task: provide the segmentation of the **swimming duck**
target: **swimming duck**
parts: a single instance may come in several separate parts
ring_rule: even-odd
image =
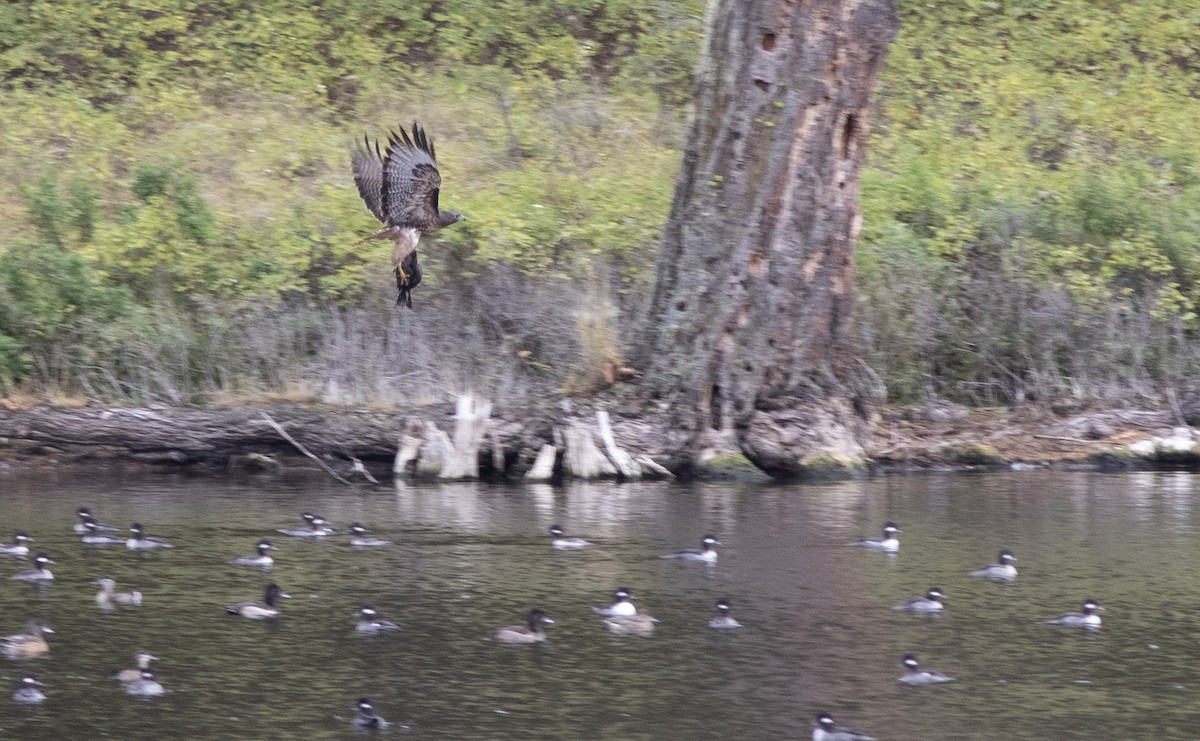
[[[587,548],[593,544],[588,541],[575,537],[565,537],[564,531],[560,525],[553,525],[549,530],[549,535],[552,537],[551,544],[553,548],[563,550]]]
[[[903,663],[905,670],[899,681],[909,684],[930,684],[950,682],[954,679],[936,671],[920,669],[918,659],[914,655],[910,654],[903,657]]]
[[[115,605],[141,606],[142,601],[142,595],[139,591],[121,592],[115,592],[116,581],[109,577],[102,577],[92,582],[102,589],[96,596],[96,602],[103,608],[111,608]]]
[[[143,526],[139,523],[133,523],[130,528],[131,537],[126,540],[126,548],[133,550],[145,550],[171,548],[171,544],[159,538],[145,536]]]
[[[872,737],[853,729],[836,726],[831,716],[827,712],[822,712],[817,717],[813,728],[812,741],[876,741]]]
[[[1069,612],[1047,623],[1071,627],[1100,628],[1102,618],[1094,613],[1105,610],[1093,599],[1087,599],[1082,606],[1082,612]]]
[[[143,697],[157,697],[165,694],[165,688],[156,680],[155,675],[150,669],[144,669],[137,680],[125,684],[125,689],[128,694]]]
[[[630,589],[625,587],[619,587],[614,593],[615,602],[608,607],[593,607],[592,609],[595,613],[606,616],[630,616],[638,614],[636,608],[632,603],[634,598]]]
[[[322,537],[336,534],[335,530],[328,526],[326,520],[309,512],[303,512],[300,517],[308,525],[308,529],[280,529],[276,531],[293,537]]]
[[[715,602],[713,609],[714,613],[708,622],[709,628],[720,629],[731,629],[743,627],[740,623],[731,616],[731,605],[728,599],[720,599]]]
[[[158,661],[159,659],[148,652],[143,650],[139,650],[134,653],[136,667],[118,671],[113,677],[122,683],[134,682],[138,680],[142,677],[142,672],[149,669],[151,661]]]
[[[291,597],[281,592],[278,586],[274,583],[270,583],[265,588],[263,602],[248,601],[239,603],[225,608],[229,614],[242,616],[251,619],[258,619],[275,618],[280,614],[275,604],[276,600],[280,598],[286,599]]]
[[[655,626],[659,621],[648,614],[641,613],[633,615],[604,617],[603,622],[610,632],[616,635],[648,636],[653,633]]]
[[[357,701],[357,713],[352,722],[352,726],[356,731],[365,732],[373,731],[385,728],[389,725],[374,709],[369,699],[364,696]]]
[[[20,686],[14,692],[12,696],[13,701],[19,704],[37,704],[47,700],[46,696],[38,688],[44,686],[42,682],[38,681],[33,674],[27,674],[22,677]]]
[[[0,545],[0,554],[19,556],[27,556],[30,550],[27,543],[34,541],[25,531],[15,531],[12,545]]]
[[[890,553],[898,552],[899,546],[899,541],[896,535],[902,532],[894,522],[886,522],[883,528],[881,538],[864,538],[854,542],[850,545],[858,546]]]
[[[921,613],[933,613],[942,611],[944,607],[943,603],[944,595],[937,587],[931,587],[924,596],[914,597],[894,606],[893,610]]]
[[[722,545],[712,534],[703,536],[701,549],[688,549],[679,551],[669,554],[663,556],[664,559],[676,559],[714,564],[717,562],[718,555],[714,545]]]
[[[43,635],[55,633],[42,619],[33,619],[26,624],[26,633],[0,637],[0,653],[9,658],[31,658],[43,655],[49,652],[49,646]]]
[[[987,578],[997,580],[1011,580],[1017,578],[1017,570],[1011,563],[1017,560],[1010,550],[1004,549],[999,552],[998,559],[998,563],[990,564],[971,572],[971,576]]]
[[[380,619],[376,610],[369,604],[364,604],[359,609],[358,614],[360,618],[356,624],[355,628],[356,632],[368,634],[377,634],[383,632],[393,632],[399,630],[399,626],[392,622]]]
[[[512,625],[501,627],[489,632],[486,636],[487,640],[505,643],[518,644],[524,644],[544,642],[546,638],[544,626],[554,624],[553,620],[540,609],[534,608],[527,614],[527,625]]]
[[[126,542],[126,539],[110,536],[103,533],[98,525],[94,521],[90,519],[84,522],[85,528],[85,533],[81,538],[82,543],[90,545],[100,545],[121,544]]]
[[[95,520],[87,507],[80,507],[77,511],[77,516],[80,522],[74,524],[73,528],[74,532],[81,535],[87,533],[87,522],[90,521],[96,523],[97,528],[102,531],[118,531],[119,528],[99,523]]]
[[[351,525],[350,530],[353,537],[349,543],[353,547],[370,547],[391,545],[390,541],[365,536],[366,530],[361,524],[356,522]]]
[[[266,567],[270,567],[274,562],[274,558],[267,553],[270,550],[278,550],[267,539],[261,539],[256,546],[257,551],[257,555],[245,555],[234,559],[230,562],[235,565],[244,565]]]
[[[34,559],[34,568],[24,570],[13,576],[12,579],[30,582],[44,582],[51,581],[55,578],[46,566],[55,563],[43,552],[39,552]]]

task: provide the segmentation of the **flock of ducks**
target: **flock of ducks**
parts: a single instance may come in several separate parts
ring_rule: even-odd
[[[861,731],[836,725],[830,713],[822,712],[817,715],[812,734],[813,741],[876,741]],[[951,677],[940,672],[922,668],[917,657],[911,653],[902,657],[903,674],[898,678],[901,683],[913,685],[939,684],[954,681]],[[1009,549],[999,551],[997,562],[983,566],[970,572],[970,576],[1006,582],[1017,579],[1016,558]],[[1069,612],[1046,622],[1050,624],[1098,630],[1102,619],[1095,613],[1104,609],[1092,598],[1083,603],[1082,612]],[[944,593],[937,587],[930,587],[924,595],[908,599],[894,606],[894,610],[930,615],[940,613],[944,608]],[[897,535],[903,533],[894,522],[886,522],[880,538],[866,538],[854,541],[851,545],[892,554],[898,553],[900,544]]]
[[[86,507],[80,507],[74,530],[86,545],[122,545],[134,551],[172,548],[170,542],[147,535],[141,523],[132,524],[127,538],[112,536],[118,529],[98,522]],[[635,607],[635,596],[629,587],[617,587],[611,605],[591,608],[614,635],[650,636],[659,620]],[[44,635],[55,632],[43,619],[30,619],[24,633],[0,638],[0,654],[11,659],[34,659],[50,652]],[[510,644],[532,644],[547,641],[546,627],[555,621],[537,606],[527,613],[525,623],[499,627],[485,634],[487,641]],[[132,696],[155,697],[166,693],[149,666],[157,657],[141,649],[134,654],[135,666],[113,675]],[[245,601],[226,607],[227,614],[257,620],[277,618],[280,614],[278,600],[290,598],[273,581],[265,586],[262,601]],[[139,591],[117,591],[115,579],[105,576],[92,582],[100,588],[94,599],[101,609],[112,610],[119,606],[139,607],[144,599]],[[812,741],[874,741],[870,735],[837,725],[827,712],[819,713],[813,726]],[[914,685],[935,684],[953,681],[953,677],[921,667],[917,657],[909,653],[902,658],[903,672],[898,681]],[[323,518],[306,511],[300,515],[306,527],[281,529],[276,531],[289,537],[318,539],[341,534]],[[1093,599],[1086,599],[1080,612],[1069,612],[1047,623],[1095,630],[1102,624],[1097,612],[1104,609]],[[370,635],[398,631],[400,626],[381,618],[373,605],[364,604],[356,612],[355,632]],[[924,594],[894,605],[895,610],[924,614],[939,614],[944,608],[944,593],[934,586]],[[970,572],[972,576],[1007,582],[1016,579],[1015,555],[1006,549],[1000,551],[996,562]],[[710,564],[717,563],[719,539],[705,534],[698,549],[688,549],[666,554],[662,558]],[[850,544],[894,555],[899,549],[899,527],[890,521],[883,526],[882,538],[863,538]],[[43,685],[33,673],[25,673],[11,698],[23,706],[46,702]],[[12,579],[36,584],[51,582],[55,577],[47,566],[55,564],[45,552],[35,553],[32,567],[15,574]],[[368,697],[357,700],[357,712],[350,724],[358,731],[372,731],[389,725],[375,710]],[[266,538],[257,541],[255,554],[236,557],[230,564],[270,568],[276,547]],[[708,626],[719,631],[743,627],[733,616],[729,599],[717,599]],[[593,546],[588,540],[567,536],[559,524],[549,528],[551,546],[558,550],[577,550]],[[349,534],[352,548],[387,546],[391,542],[371,537],[360,523],[351,524]],[[11,544],[0,545],[0,554],[28,557],[33,538],[23,531],[17,531]]]

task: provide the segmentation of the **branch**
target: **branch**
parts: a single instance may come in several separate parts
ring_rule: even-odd
[[[352,485],[351,482],[345,479],[338,474],[316,456],[299,443],[286,432],[283,427],[273,420],[265,411],[260,414],[270,426],[286,441],[292,445],[300,452],[314,461],[331,476],[340,482],[347,485]]]

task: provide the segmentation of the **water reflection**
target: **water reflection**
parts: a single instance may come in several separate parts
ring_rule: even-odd
[[[0,584],[0,633],[20,633],[31,618],[45,618],[54,628],[45,658],[2,661],[0,675],[13,688],[31,665],[46,686],[47,702],[31,710],[0,701],[0,733],[25,738],[347,738],[359,696],[413,737],[455,739],[600,738],[657,739],[806,738],[814,712],[823,708],[880,738],[1194,738],[1191,695],[1200,689],[1200,644],[1191,637],[1197,605],[1194,475],[1174,473],[1104,474],[1030,472],[975,475],[917,475],[819,485],[546,485],[498,487],[475,484],[347,489],[320,481],[261,479],[219,482],[178,477],[78,476],[4,477],[0,523],[28,531],[56,563],[52,585]],[[141,522],[176,548],[143,553],[82,545],[71,527],[80,504],[107,522]],[[617,586],[632,587],[640,610],[659,619],[650,638],[611,635],[589,606],[609,603]],[[356,520],[390,545],[355,550],[348,536],[303,539],[272,536],[277,528],[295,528],[301,511],[318,512],[341,530]],[[161,658],[154,670],[168,692],[161,698],[130,698],[112,676],[139,649]],[[556,620],[543,644],[501,647],[483,638],[537,606]],[[224,614],[225,606],[260,596],[270,580],[291,594],[278,620],[251,621]],[[901,656],[911,653],[958,680],[940,688],[909,688],[896,681]],[[1092,596],[1108,608],[1100,631],[1070,630],[1044,623]],[[144,605],[101,612],[92,582],[105,576],[143,595]],[[968,576],[1004,547],[1019,554],[1020,577],[1007,585]],[[712,532],[724,544],[714,567],[660,558]],[[845,547],[892,519],[904,530],[899,554]],[[935,585],[945,591],[945,611],[935,621],[891,608]],[[231,563],[266,535],[277,548],[271,574]],[[580,551],[554,551],[545,532],[553,523],[596,544]],[[718,598],[731,600],[741,629],[720,632],[707,627]],[[371,605],[399,630],[360,634],[363,605]],[[31,563],[4,559],[10,576]]]

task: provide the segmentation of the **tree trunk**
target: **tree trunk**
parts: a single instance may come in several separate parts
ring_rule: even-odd
[[[847,338],[852,306],[853,250],[861,222],[857,197],[873,93],[898,23],[894,0],[711,0],[698,72],[687,145],[658,262],[641,364],[653,389],[665,400],[678,437],[672,443],[679,458],[695,461],[710,430],[732,429],[745,456],[773,476],[795,476],[830,466],[853,466],[865,460],[869,438],[868,384]]]

